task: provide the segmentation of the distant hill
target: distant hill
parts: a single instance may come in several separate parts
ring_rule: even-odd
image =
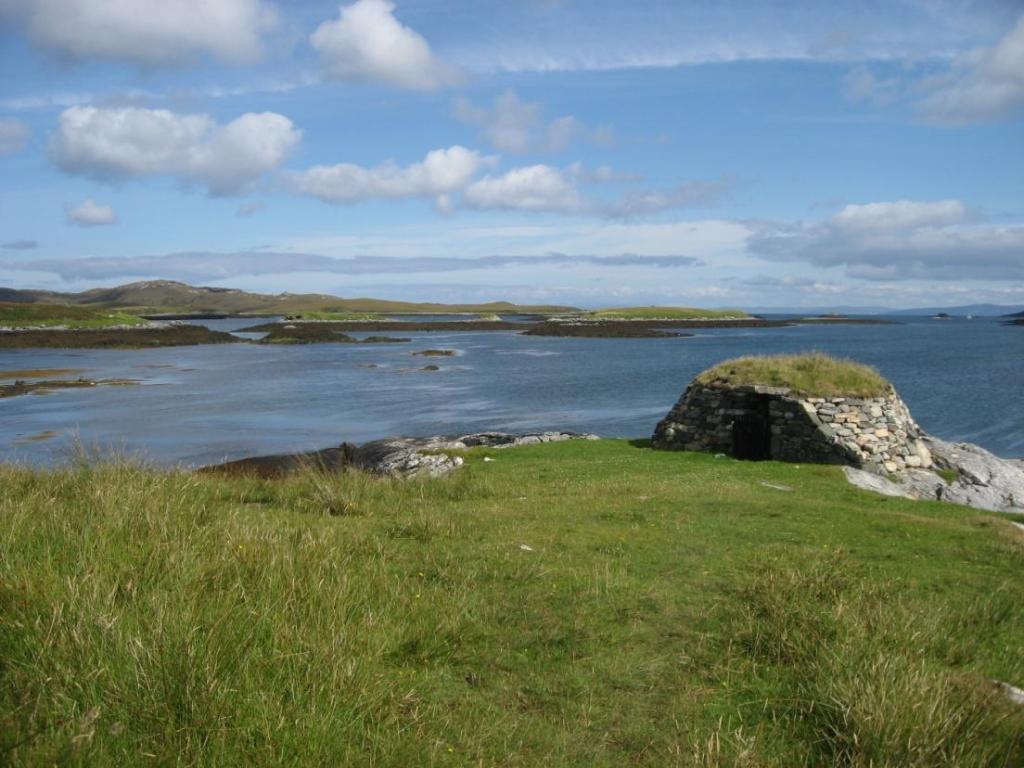
[[[894,310],[888,314],[894,315],[919,316],[929,316],[943,313],[953,316],[963,316],[968,315],[992,317],[1006,316],[1012,313],[1021,313],[1022,307],[1018,305],[973,304],[969,305],[919,308],[902,310]]]
[[[230,288],[198,287],[175,281],[157,280],[132,283],[112,288],[97,288],[78,293],[68,293],[0,288],[0,301],[19,303],[37,303],[125,309],[140,314],[219,314],[242,315],[292,314],[311,311],[364,312],[396,314],[468,313],[506,313],[553,314],[579,311],[572,307],[552,305],[518,305],[508,302],[495,302],[479,304],[446,304],[391,301],[371,298],[345,298],[324,294],[258,294]]]
[[[958,306],[940,306],[904,309],[897,309],[874,306],[827,306],[805,307],[751,307],[749,311],[758,314],[789,314],[812,315],[834,313],[848,315],[864,315],[933,316],[939,313],[943,313],[953,316],[962,316],[971,315],[979,317],[1012,316],[1024,316],[1024,307],[1016,305],[973,304]]]

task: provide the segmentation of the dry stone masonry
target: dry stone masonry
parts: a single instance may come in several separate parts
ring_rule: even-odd
[[[867,398],[799,396],[787,388],[760,386],[708,386],[693,383],[656,429],[652,441],[656,448],[718,452],[749,459],[771,459],[795,462],[843,464],[883,474],[901,473],[907,470],[932,467],[932,457],[924,441],[924,433],[913,419],[907,407],[891,387],[882,397]]]

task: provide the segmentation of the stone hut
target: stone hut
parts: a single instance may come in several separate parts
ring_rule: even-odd
[[[656,429],[652,440],[655,448],[723,453],[742,459],[841,464],[885,474],[901,473],[909,468],[931,468],[933,459],[923,440],[924,433],[892,386],[878,376],[879,386],[868,397],[824,392],[805,393],[809,390],[786,385],[786,376],[770,375],[771,384],[759,384],[743,376],[718,376],[715,372],[746,360],[769,361],[773,358],[749,358],[725,363],[702,374],[692,383]],[[818,355],[784,359],[789,361],[816,358],[835,364],[852,365]]]

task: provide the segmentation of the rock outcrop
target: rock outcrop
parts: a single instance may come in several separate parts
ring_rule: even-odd
[[[847,478],[856,486],[887,495],[916,499],[942,500],[991,511],[1024,514],[1024,466],[1018,461],[1001,459],[976,445],[965,443],[951,443],[928,436],[923,439],[933,458],[936,469],[943,470],[946,477],[933,471],[911,470],[888,478],[849,467],[845,468]]]
[[[329,471],[355,469],[376,474],[406,477],[440,477],[448,474],[463,464],[463,457],[446,452],[476,447],[504,448],[577,439],[598,440],[598,435],[580,433],[548,431],[518,434],[495,432],[476,433],[459,436],[439,436],[424,438],[395,437],[374,441],[360,445],[345,443],[337,447],[308,453],[275,455],[249,458],[207,467],[201,471],[220,472],[234,474],[253,474],[265,477],[273,477],[313,466]]]

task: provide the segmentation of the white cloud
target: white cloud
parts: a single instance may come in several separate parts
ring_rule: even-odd
[[[562,116],[548,122],[543,119],[541,104],[523,101],[511,88],[497,97],[490,108],[477,107],[464,97],[456,99],[454,105],[454,114],[457,119],[466,123],[480,126],[484,135],[491,144],[501,151],[512,153],[524,153],[530,151],[561,151],[576,137],[591,134],[594,141],[606,144],[610,139],[610,129],[606,127],[601,128],[599,137],[573,116]]]
[[[455,145],[446,149],[439,149],[429,152],[422,161],[403,167],[390,162],[371,168],[345,163],[329,166],[315,166],[305,171],[291,174],[290,179],[297,192],[333,204],[352,204],[371,199],[392,199],[423,198],[434,199],[440,209],[447,210],[451,207],[450,195],[464,189],[482,168],[495,162],[495,158],[481,156],[479,152]]]
[[[163,109],[72,107],[61,113],[58,129],[50,145],[54,159],[64,171],[104,179],[170,176],[184,183],[203,185],[213,195],[229,195],[243,191],[265,173],[279,166],[300,139],[301,133],[287,117],[271,112],[245,114],[221,126],[208,115],[181,115]]]
[[[1024,279],[1024,225],[999,226],[973,221],[967,207],[957,200],[934,202],[896,201],[847,206],[829,220],[816,224],[763,223],[757,226],[748,243],[751,254],[772,260],[809,263],[821,267],[845,267],[848,276],[872,280],[929,279],[933,280]]]
[[[563,170],[544,165],[534,165],[511,170],[500,176],[487,176],[475,182],[466,189],[462,199],[467,206],[479,209],[507,209],[571,213],[582,209],[583,203],[574,183]]]
[[[91,199],[87,199],[80,204],[66,209],[66,215],[68,223],[83,227],[90,227],[112,225],[117,223],[117,218],[113,208],[107,205],[99,204]]]
[[[961,223],[968,219],[968,208],[959,200],[947,200],[931,202],[901,200],[893,202],[882,202],[846,205],[832,220],[832,225],[839,229],[855,232],[894,232],[926,227],[944,226]]]
[[[932,91],[919,104],[925,115],[936,121],[951,124],[965,124],[1004,117],[1024,105],[1024,15],[1022,15],[1008,32],[994,46],[980,49],[960,58],[949,73],[924,82],[924,86]]]
[[[243,275],[292,275],[299,273],[341,274],[351,276],[374,275],[423,275],[549,266],[559,268],[587,265],[605,268],[685,269],[701,265],[699,259],[683,256],[652,256],[632,254],[603,255],[550,253],[511,256],[493,255],[474,258],[451,257],[396,257],[362,256],[335,258],[318,254],[268,251],[242,251],[238,252],[183,252],[155,256],[62,258],[32,260],[0,260],[0,267],[17,271],[52,272],[67,281],[135,277],[175,279],[191,282],[224,280]]]
[[[382,82],[414,90],[429,91],[457,83],[461,78],[460,72],[436,59],[425,39],[415,31],[401,24],[393,14],[395,5],[387,0],[357,0],[354,4],[341,7],[338,18],[322,23],[310,37],[311,44],[318,51],[325,75],[334,79],[358,82]]]
[[[28,126],[18,120],[10,119],[0,119],[0,155],[4,155],[14,153],[20,151],[26,145],[29,134]]]
[[[0,13],[21,22],[35,43],[60,55],[75,58],[100,58],[125,60],[145,65],[176,63],[196,53],[208,53],[230,62],[240,63],[255,60],[260,54],[262,34],[275,25],[276,15],[271,5],[259,0],[0,0]]]

